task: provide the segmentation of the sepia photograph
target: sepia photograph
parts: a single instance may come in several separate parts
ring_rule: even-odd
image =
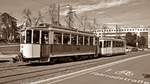
[[[0,84],[150,84],[150,8],[150,0],[0,0]]]

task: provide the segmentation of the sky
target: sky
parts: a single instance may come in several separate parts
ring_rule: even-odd
[[[150,23],[150,0],[59,0],[59,4],[60,2],[61,6],[68,4],[71,4],[73,8],[79,16],[81,15],[85,15],[92,18],[96,18],[97,23],[105,23],[114,24],[112,23],[121,24],[144,24],[149,25]],[[24,20],[23,15],[23,11],[25,8],[29,8],[32,12],[32,16],[37,16],[38,12],[38,11],[42,11],[43,15],[46,15],[47,7],[48,9],[49,4],[55,1],[57,2],[58,0],[0,0],[0,13],[2,13],[6,12],[18,19],[18,24],[21,24],[23,21]],[[62,7],[63,12],[62,10],[61,14],[64,15],[65,15],[67,10],[65,10],[64,11]]]

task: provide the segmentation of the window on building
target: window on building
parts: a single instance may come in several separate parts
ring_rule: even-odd
[[[98,34],[101,35],[101,33]]]

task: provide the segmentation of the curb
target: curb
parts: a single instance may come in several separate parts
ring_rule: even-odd
[[[11,62],[13,57],[17,56],[17,54],[12,54],[14,55],[0,55],[0,63],[9,62]]]

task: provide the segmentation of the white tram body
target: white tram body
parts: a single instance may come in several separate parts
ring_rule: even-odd
[[[37,60],[40,62],[51,61],[51,58],[62,57],[72,56],[87,55],[95,55],[96,47],[95,40],[96,38],[94,34],[93,33],[80,31],[73,29],[68,29],[61,27],[28,27],[22,31],[21,34],[20,52],[23,59],[28,62]]]
[[[126,53],[125,48],[126,50],[126,42],[124,40],[111,38],[103,38],[99,39],[99,45],[100,49],[99,50],[101,51],[99,51],[101,55],[109,56],[114,55],[121,54],[125,54]]]

